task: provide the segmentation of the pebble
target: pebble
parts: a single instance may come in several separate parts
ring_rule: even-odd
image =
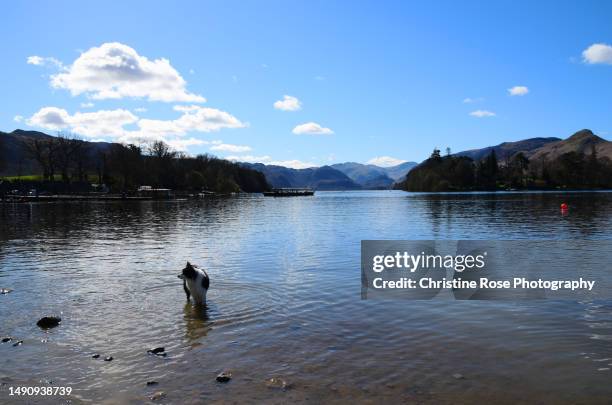
[[[162,399],[166,397],[166,393],[163,391],[157,391],[149,398],[154,401],[157,400]]]
[[[38,320],[37,324],[40,328],[47,329],[52,328],[58,326],[61,321],[61,317],[51,316],[46,316]]]
[[[12,345],[15,347],[19,346],[23,344],[23,342],[24,341],[20,340],[16,342]]]
[[[12,337],[5,337],[1,339],[2,343],[6,343],[11,341],[12,339]]]
[[[105,357],[104,360],[105,361],[109,362],[113,360],[113,357],[111,356],[107,356],[109,357]]]
[[[0,294],[5,295],[3,294],[7,294],[13,291],[12,289],[4,288],[0,288]]]
[[[286,381],[280,378],[273,377],[265,381],[267,382],[265,383],[268,388],[275,389],[280,389],[284,390],[288,388],[289,388],[289,386]]]
[[[463,379],[465,378],[462,374],[458,373],[456,373],[452,375],[454,377],[452,378],[459,379]]]
[[[94,359],[98,359],[100,356],[100,354],[96,354],[98,353],[92,355],[93,360]]]
[[[225,372],[222,372],[216,376],[216,381],[222,383],[226,383],[230,381],[232,376],[231,372],[227,371],[223,371]]]

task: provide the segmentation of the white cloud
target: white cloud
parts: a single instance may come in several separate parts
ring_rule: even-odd
[[[239,153],[248,152],[252,150],[252,148],[248,146],[237,145],[221,143],[215,143],[210,149],[214,151],[222,151],[234,153]]]
[[[207,142],[194,139],[180,139],[186,134],[192,132],[213,132],[225,128],[240,128],[246,125],[228,113],[220,110],[193,105],[191,106],[175,106],[174,110],[182,114],[175,120],[156,120],[140,118],[129,111],[124,109],[110,110],[103,110],[85,113],[77,112],[72,115],[63,109],[55,107],[46,107],[42,108],[26,121],[28,125],[49,130],[67,130],[91,138],[101,138],[128,143],[142,143],[153,140],[163,140],[178,150],[184,150],[189,146],[205,144]]]
[[[493,112],[485,110],[475,110],[477,111],[470,112],[469,115],[472,116],[480,118],[487,117],[493,117],[497,115]]]
[[[612,64],[612,46],[607,44],[597,43],[590,46],[582,52],[583,60],[585,63],[594,64]]]
[[[515,86],[513,87],[508,89],[508,91],[509,95],[514,96],[523,96],[529,93],[529,91],[528,87],[524,86]]]
[[[265,164],[280,166],[283,166],[289,168],[298,169],[302,169],[314,167],[315,167],[319,166],[313,163],[305,162],[298,160],[284,160],[280,161],[271,161]]]
[[[94,107],[94,103],[90,102],[83,102],[85,103],[81,103],[80,106],[82,108],[90,108]]]
[[[197,139],[192,137],[188,139],[180,139],[166,140],[166,143],[174,150],[178,151],[183,152],[187,151],[188,147],[192,146],[196,146],[203,145],[207,144],[208,142],[203,140]]]
[[[35,56],[30,56],[27,58],[27,62],[28,64],[37,65],[41,65],[43,64],[43,60],[44,58],[39,56],[33,55]]]
[[[262,156],[245,155],[241,156],[234,155],[225,157],[226,160],[243,162],[252,163],[265,163],[270,161],[271,157],[266,155]]]
[[[50,130],[58,130],[67,129],[78,134],[88,137],[120,137],[126,135],[127,132],[123,126],[137,122],[138,118],[130,112],[122,109],[112,110],[102,110],[95,112],[84,113],[78,112],[71,116],[66,110],[55,107],[44,107],[27,120],[27,124],[31,126],[39,127]]]
[[[302,105],[299,99],[293,96],[284,95],[282,100],[277,101],[273,103],[274,108],[279,110],[286,111],[297,111],[301,109]]]
[[[32,65],[41,66],[53,66],[61,69],[63,66],[62,62],[52,57],[44,57],[33,55],[35,56],[29,56],[27,59],[27,63]]]
[[[170,64],[169,60],[163,58],[152,60],[140,55],[133,48],[120,43],[105,43],[98,47],[93,47],[83,53],[69,66],[59,73],[51,76],[51,85],[55,88],[69,90],[72,95],[86,94],[95,99],[117,99],[125,97],[146,98],[151,101],[176,102],[205,102],[202,96],[190,93],[186,89],[186,82],[178,72]],[[33,59],[32,63],[39,62],[39,59]]]
[[[13,119],[15,122],[19,122],[18,123],[23,121],[24,117],[20,115],[15,115]]]
[[[303,134],[314,135],[330,135],[334,133],[330,128],[323,127],[317,123],[313,122],[309,122],[302,124],[298,125],[294,128],[292,132],[299,135]]]
[[[203,107],[195,105],[189,106],[175,106],[174,110],[184,113],[179,119],[172,121],[176,125],[178,133],[184,133],[189,131],[206,132],[215,132],[224,128],[243,128],[249,125],[247,123],[243,123],[235,117],[227,112],[218,109]]]
[[[472,98],[468,97],[464,99],[463,98],[462,103],[466,104],[475,103],[479,102],[484,101],[484,98],[480,97],[476,98]]]
[[[368,164],[374,165],[382,167],[390,167],[398,165],[407,161],[387,156],[381,156],[379,157],[375,157],[371,159],[366,162]]]
[[[136,112],[146,112],[147,110],[147,108],[143,107],[138,107],[133,110]]]

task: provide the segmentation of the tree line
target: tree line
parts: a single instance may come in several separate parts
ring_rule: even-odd
[[[439,149],[434,149],[429,159],[410,171],[404,181],[397,185],[397,188],[409,191],[475,191],[521,189],[607,189],[612,188],[612,161],[606,157],[599,157],[594,146],[588,154],[572,151],[550,160],[543,158],[531,160],[520,152],[500,162],[494,150],[484,159],[477,161],[465,156],[441,155]]]
[[[75,190],[90,187],[92,183],[105,186],[113,192],[134,192],[139,186],[146,185],[155,188],[169,188],[175,190],[198,192],[204,190],[223,193],[243,191],[248,192],[260,192],[269,189],[264,175],[257,171],[243,167],[238,164],[204,154],[193,157],[171,149],[169,145],[161,141],[155,141],[145,145],[127,145],[115,143],[94,143],[85,141],[71,135],[59,134],[55,137],[41,138],[27,138],[23,140],[22,151],[27,157],[35,161],[39,169],[40,181],[28,180],[37,183],[38,187],[56,190]],[[0,143],[0,158],[3,149]]]

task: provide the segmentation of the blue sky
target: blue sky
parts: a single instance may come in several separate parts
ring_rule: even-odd
[[[521,2],[261,1],[169,2],[94,2],[42,1],[12,2],[3,7],[3,22],[0,26],[1,66],[0,130],[20,128],[79,133],[83,138],[139,142],[162,139],[193,154],[205,152],[296,167],[351,161],[366,162],[378,157],[382,163],[425,159],[434,147],[456,151],[538,136],[564,137],[586,127],[610,140],[612,129],[612,2]],[[274,107],[286,94],[297,99],[288,99]],[[508,91],[518,85],[515,96]]]

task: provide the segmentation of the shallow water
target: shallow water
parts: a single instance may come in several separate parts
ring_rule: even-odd
[[[360,240],[365,239],[612,239],[612,193],[412,194],[394,191],[374,192],[317,192],[314,197],[272,198],[253,196],[178,202],[27,204],[0,206],[0,286],[14,291],[0,297],[0,335],[23,340],[23,345],[0,344],[0,403],[9,400],[7,387],[21,385],[72,386],[72,403],[142,403],[155,391],[166,391],[166,398],[155,402],[179,403],[264,401],[268,403],[305,402],[378,402],[389,400],[434,403],[462,403],[493,400],[499,403],[610,403],[612,386],[612,301],[453,302],[360,300]],[[187,259],[206,268],[211,278],[207,310],[186,304],[180,280],[176,277]],[[46,314],[62,314],[62,325],[45,333],[36,326],[36,319]],[[290,386],[285,390],[266,387],[267,378],[283,378]],[[215,382],[216,373],[230,369],[234,378],[227,385]],[[148,356],[147,348],[165,345],[167,357]],[[559,205],[563,200],[571,206],[569,215],[560,216]],[[111,363],[91,358],[92,353],[115,357]],[[57,403],[58,398],[36,398],[41,402]],[[159,386],[146,387],[149,380],[159,381]]]

